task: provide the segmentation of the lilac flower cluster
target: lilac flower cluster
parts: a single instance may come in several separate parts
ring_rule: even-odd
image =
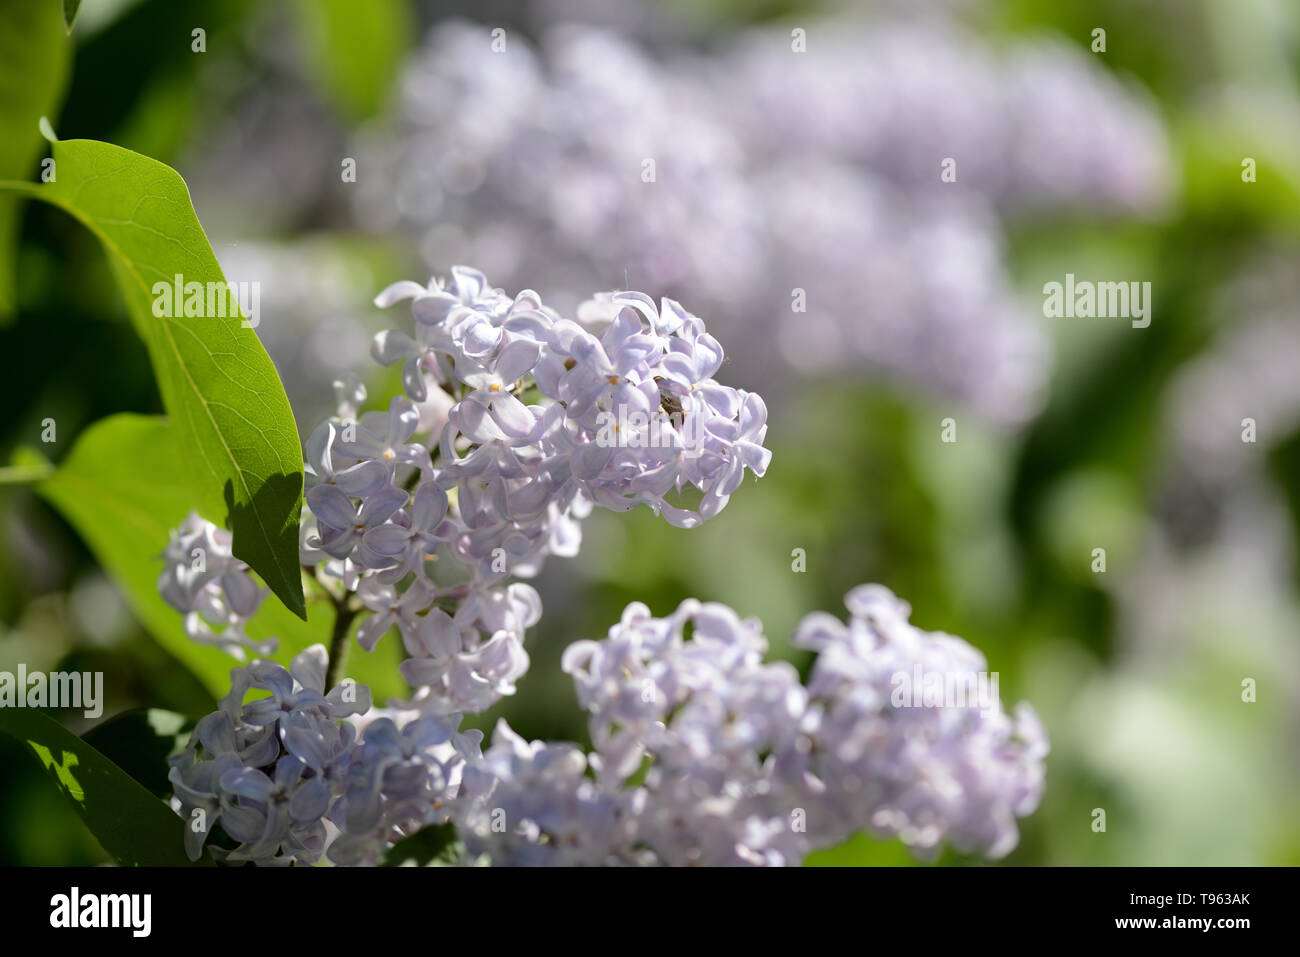
[[[701,62],[701,67],[725,100],[737,107],[736,122],[746,141],[769,152],[840,158],[908,191],[933,191],[943,158],[956,159],[957,182],[1013,214],[1067,209],[1145,215],[1158,210],[1167,199],[1172,180],[1169,147],[1151,99],[1124,84],[1071,43],[1052,37],[1031,38],[997,51],[954,18],[927,16],[879,21],[812,24],[808,31],[815,49],[791,57],[789,31],[759,28],[741,34],[722,57]]]
[[[185,751],[172,759],[169,777],[174,786],[178,808],[187,821],[186,850],[196,860],[217,824],[239,845],[233,850],[213,848],[214,856],[235,862],[249,861],[259,864],[315,863],[325,849],[327,833],[324,821],[339,794],[355,737],[355,728],[341,720],[370,710],[369,690],[352,682],[324,693],[327,658],[325,646],[315,645],[295,657],[288,671],[273,661],[257,660],[247,667],[232,669],[232,689],[216,711],[199,720]],[[247,693],[255,688],[269,694],[244,705]]]
[[[865,829],[880,836],[896,835],[917,852],[932,853],[945,838],[961,851],[1002,858],[1018,843],[1016,820],[1037,808],[1044,786],[1044,761],[1049,742],[1030,705],[1021,703],[1010,717],[993,701],[979,701],[976,706],[920,706],[913,700],[898,706],[899,677],[916,673],[962,678],[988,673],[984,657],[965,641],[944,633],[927,633],[909,624],[910,607],[880,585],[855,588],[845,599],[851,615],[847,625],[824,613],[807,616],[796,631],[795,644],[819,653],[807,686],[811,701],[814,774],[828,785],[819,808],[829,832],[838,836]]]
[[[454,807],[497,779],[481,769],[461,785],[465,762],[479,759],[477,736],[459,731],[461,713],[490,708],[528,668],[523,636],[542,613],[536,590],[514,579],[535,574],[546,554],[575,554],[580,537],[578,522],[595,504],[622,511],[643,503],[678,526],[690,527],[720,512],[748,470],[760,476],[768,465],[765,406],[757,395],[725,387],[712,378],[725,358],[720,344],[676,302],[629,293],[598,297],[575,319],[562,318],[529,290],[510,298],[475,270],[457,267],[449,283],[398,283],[378,296],[378,306],[411,299],[415,335],[391,329],[376,336],[373,354],[382,365],[401,363],[403,390],[383,412],[360,412],[367,394],[356,378],[335,383],[339,414],[314,429],[305,446],[307,488],[300,557],[339,608],[360,616],[356,640],[367,652],[395,628],[408,655],[399,671],[415,691],[398,711],[371,711],[366,689],[348,688],[366,704],[350,709],[324,693],[324,648],[314,648],[295,659],[291,672],[263,659],[231,673],[234,687],[220,710],[204,719],[172,773],[182,811],[203,813],[240,843],[229,858],[263,863],[315,862],[331,837],[330,858],[337,863],[373,863],[402,835],[448,818]],[[225,624],[224,645],[242,651],[237,640],[262,594],[229,552],[229,535],[193,515],[169,543],[160,587],[197,638],[215,641],[208,621]],[[456,566],[448,576],[430,574],[442,556]],[[699,495],[697,504],[674,502],[687,485]],[[256,687],[271,696],[243,706],[243,697]],[[201,850],[205,828],[191,838],[191,854]]]
[[[589,713],[593,752],[587,755],[573,745],[526,744],[502,723],[481,767],[497,781],[461,824],[467,847],[497,863],[796,865],[810,849],[832,845],[860,830],[898,838],[924,857],[946,840],[961,850],[998,858],[1012,850],[1018,838],[1015,820],[1032,812],[1041,798],[1047,741],[1030,707],[1022,704],[1010,718],[995,698],[975,707],[946,704],[920,708],[894,700],[898,674],[965,674],[986,668],[982,656],[959,638],[919,630],[908,622],[908,607],[882,586],[862,586],[848,595],[849,623],[819,613],[800,624],[795,642],[819,653],[806,688],[790,664],[762,662],[766,646],[759,622],[742,619],[728,607],[688,600],[667,618],[655,619],[641,603],[631,604],[605,640],[573,643],[564,655],[564,668],[575,680],[579,702]],[[500,814],[503,826],[493,828],[491,813]]]
[[[428,824],[446,821],[461,790],[461,776],[468,762],[479,760],[479,731],[459,732],[460,715],[440,716],[372,710],[369,690],[348,679],[324,694],[326,650],[316,644],[294,658],[289,670],[265,659],[232,671],[232,689],[216,711],[199,721],[185,750],[170,761],[176,808],[187,819],[186,850],[196,860],[217,825],[238,846],[211,848],[217,860],[265,865],[314,864],[328,848],[328,859],[339,865],[375,864],[395,842]],[[258,689],[268,694],[244,704],[247,693]]]
[[[451,821],[461,806],[480,796],[474,787],[483,781],[472,773],[480,758],[481,731],[460,731],[461,714],[445,716],[377,710],[366,716],[362,740],[351,752],[346,780],[335,819],[342,832],[329,847],[328,858],[342,866],[376,865],[396,842],[419,831],[423,826]]]
[[[651,849],[650,862],[668,864],[797,864],[808,848],[799,809],[807,810],[808,793],[802,790],[801,749],[807,743],[802,724],[807,702],[796,671],[787,663],[763,663],[767,646],[759,621],[743,620],[727,606],[689,600],[668,617],[656,620],[642,603],[631,604],[603,642],[580,641],[567,648],[562,666],[574,679],[579,703],[588,713],[599,781],[626,800],[637,827],[635,843]],[[628,780],[648,763],[641,785],[628,790]]]
[[[699,320],[675,302],[627,292],[597,296],[569,319],[544,305],[531,289],[509,297],[474,270],[457,267],[449,282],[397,283],[376,298],[381,307],[409,299],[415,331],[387,330],[374,338],[374,359],[400,369],[403,391],[382,411],[361,412],[367,394],[355,378],[335,383],[339,413],[316,428],[304,448],[308,481],[300,557],[366,652],[395,629],[407,654],[399,670],[414,692],[386,709],[371,708],[370,691],[347,679],[327,692],[327,652],[318,644],[295,657],[289,670],[262,658],[232,672],[232,692],[199,725],[171,771],[176,807],[190,822],[186,849],[196,857],[217,825],[236,846],[212,848],[219,859],[267,864],[377,864],[395,843],[431,824],[455,824],[461,861],[503,864],[797,864],[810,851],[864,829],[897,836],[923,854],[944,841],[999,857],[1017,840],[1015,819],[1032,810],[1041,791],[1045,741],[1028,710],[1011,722],[995,698],[980,713],[950,708],[910,714],[890,706],[889,676],[921,664],[931,670],[984,669],[980,655],[959,639],[919,632],[890,593],[865,587],[849,594],[850,624],[813,615],[796,641],[820,653],[807,688],[789,663],[767,663],[761,625],[721,605],[689,601],[663,620],[634,602],[604,641],[577,641],[562,658],[589,718],[593,748],[523,741],[503,721],[485,752],[478,732],[460,730],[464,712],[481,712],[512,691],[529,664],[523,637],[542,614],[538,593],[526,582],[547,555],[577,551],[580,518],[595,506],[623,511],[644,504],[676,526],[691,528],[722,510],[748,471],[760,477],[768,466],[765,405],[758,396],[716,382],[724,351]],[[169,544],[160,587],[176,607],[225,627],[232,650],[260,595],[246,569],[230,557],[228,535],[192,515]]]
[[[268,591],[254,581],[246,564],[232,557],[232,535],[191,511],[179,529],[173,533],[163,554],[164,568],[158,582],[159,593],[170,606],[184,615],[184,630],[190,639],[200,644],[216,646],[243,662],[248,650],[260,655],[273,654],[277,646],[276,638],[256,642],[245,634],[245,626],[259,608]]]
[[[401,184],[396,191],[374,180],[357,182],[357,215],[366,225],[386,232],[398,227],[413,234],[430,266],[447,261],[451,249],[467,249],[495,275],[544,275],[570,298],[561,305],[573,307],[586,289],[624,280],[625,267],[647,284],[719,305],[749,285],[760,253],[761,207],[742,177],[742,146],[707,106],[709,92],[692,84],[695,70],[675,86],[662,66],[635,46],[608,32],[569,25],[548,31],[541,51],[513,35],[504,54],[489,51],[490,28],[460,20],[438,23],[406,69],[402,84],[402,128],[356,145],[359,162],[382,171],[382,180]],[[643,181],[645,159],[654,159],[653,183]],[[453,224],[475,224],[472,233],[461,233]]]
[[[908,623],[908,607],[881,586],[864,586],[849,593],[850,622],[813,614],[798,627],[795,644],[818,652],[807,687],[788,663],[763,661],[767,646],[758,621],[742,619],[727,606],[690,600],[662,620],[634,602],[603,641],[578,641],[566,650],[562,666],[574,679],[579,704],[589,713],[593,752],[565,743],[525,742],[501,721],[490,749],[480,751],[478,732],[460,732],[461,715],[371,709],[367,690],[349,682],[324,695],[325,649],[317,645],[296,657],[289,671],[265,660],[232,672],[232,692],[196,729],[187,750],[172,761],[177,808],[191,821],[186,848],[196,858],[216,823],[239,845],[213,852],[222,859],[263,864],[314,863],[325,851],[336,865],[376,864],[395,842],[429,824],[453,822],[463,844],[461,860],[506,865],[789,865],[860,830],[898,838],[923,857],[943,842],[997,859],[1017,842],[1016,819],[1033,812],[1042,794],[1046,737],[1027,704],[1009,717],[995,698],[971,705],[911,706],[891,694],[899,675],[968,673],[986,667],[979,653],[955,636],[923,632]],[[251,689],[267,691],[267,697],[242,704]]]
[[[551,542],[553,515],[570,513],[578,499],[620,511],[643,503],[678,527],[693,527],[722,509],[748,469],[761,477],[771,456],[763,447],[767,412],[760,396],[721,385],[712,378],[723,362],[723,350],[698,319],[667,298],[658,305],[641,293],[620,293],[592,299],[580,314],[583,321],[561,318],[528,289],[513,299],[487,287],[483,274],[458,266],[450,289],[399,282],[376,300],[382,306],[410,297],[418,329],[415,339],[396,329],[376,337],[375,356],[383,365],[403,361],[403,382],[409,398],[424,402],[433,387],[459,397],[442,432],[439,487],[457,489],[463,522],[474,534],[457,539],[458,557],[477,567],[495,548],[505,546],[514,566]],[[704,496],[696,510],[669,504],[669,493],[693,485]],[[636,435],[612,435],[631,422]],[[657,438],[650,435],[650,422],[663,423]],[[524,405],[531,387],[540,401]]]
[[[723,386],[712,378],[723,362],[723,350],[700,321],[669,299],[658,305],[638,292],[603,297],[584,310],[582,321],[560,317],[529,289],[511,298],[474,270],[457,266],[449,283],[397,283],[376,298],[381,307],[410,299],[416,334],[394,329],[376,335],[372,354],[384,366],[400,363],[404,395],[393,397],[386,412],[367,412],[349,422],[364,398],[355,388],[342,388],[343,414],[320,425],[307,441],[308,509],[301,558],[356,593],[366,615],[357,637],[368,652],[394,626],[409,654],[401,673],[418,690],[410,705],[441,714],[482,710],[512,690],[528,664],[522,638],[540,615],[540,601],[532,587],[505,579],[532,576],[547,554],[574,555],[580,540],[579,520],[595,505],[622,511],[644,504],[676,526],[692,527],[720,512],[748,471],[762,476],[771,456],[763,446],[767,411],[759,395]],[[428,566],[442,552],[466,572],[464,580],[434,582]],[[694,507],[673,500],[689,485],[700,495]]]
[[[706,57],[670,47],[656,57],[607,30],[569,25],[544,31],[536,48],[513,34],[504,52],[491,52],[489,27],[463,22],[440,22],[404,73],[400,128],[355,146],[362,163],[385,172],[357,185],[357,215],[373,229],[410,233],[430,266],[467,253],[497,276],[550,276],[555,302],[629,275],[657,289],[707,304],[716,327],[760,341],[775,337],[797,373],[815,374],[864,362],[891,377],[961,399],[994,422],[1023,422],[1041,403],[1048,348],[1039,321],[1018,301],[1003,262],[1002,218],[1071,210],[1114,215],[1146,215],[1160,208],[1173,179],[1164,134],[1149,104],[1081,52],[1060,42],[1032,40],[998,56],[948,17],[808,23],[808,51],[793,53],[789,29],[754,29]],[[741,351],[741,364],[767,368],[773,357]],[[955,160],[956,182],[940,182],[942,162]]]
[[[497,724],[492,747],[483,753],[483,760],[465,774],[478,785],[478,799],[467,802],[457,823],[467,861],[483,860],[503,866],[597,866],[635,863],[630,853],[633,824],[624,800],[597,785],[587,774],[589,757],[576,745],[524,741],[502,720]]]

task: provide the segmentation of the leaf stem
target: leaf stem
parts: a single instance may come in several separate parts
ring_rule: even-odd
[[[39,481],[51,475],[55,469],[51,463],[43,463],[41,465],[0,467],[0,485],[15,484],[25,484]]]

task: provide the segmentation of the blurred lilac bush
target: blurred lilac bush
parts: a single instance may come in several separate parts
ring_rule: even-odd
[[[1171,175],[1163,132],[1149,105],[1079,53],[1053,40],[1029,43],[1002,60],[947,20],[832,22],[813,27],[816,51],[793,53],[788,32],[755,29],[709,56],[683,51],[652,57],[624,39],[592,27],[553,27],[536,50],[516,36],[501,53],[489,53],[487,28],[463,22],[439,23],[405,71],[397,130],[380,130],[356,145],[361,161],[382,172],[357,183],[356,214],[370,228],[410,234],[433,269],[455,253],[471,256],[496,276],[551,276],[556,301],[571,307],[578,291],[632,280],[707,304],[718,328],[776,336],[780,354],[802,372],[818,374],[862,362],[893,377],[962,399],[995,422],[1021,422],[1037,410],[1047,367],[1047,342],[1012,292],[1003,268],[1000,218],[1072,210],[1114,215],[1150,214],[1162,207]],[[959,187],[939,183],[941,160],[956,157]],[[807,305],[791,309],[798,289]]]

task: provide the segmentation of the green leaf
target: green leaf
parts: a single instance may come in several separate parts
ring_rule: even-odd
[[[354,0],[298,0],[297,7],[305,43],[308,69],[325,95],[350,120],[366,119],[381,110],[392,87],[414,28],[407,0],[367,0],[364,15],[358,15]]]
[[[63,13],[67,32],[70,33],[76,19],[81,4],[81,0],[63,0]]]
[[[121,414],[100,421],[84,432],[56,470],[34,486],[71,523],[122,590],[135,615],[159,643],[195,674],[216,700],[230,689],[229,672],[238,663],[220,649],[196,644],[184,634],[181,615],[163,601],[156,587],[162,568],[160,557],[172,529],[176,529],[195,506],[172,426],[161,417]],[[333,607],[326,601],[312,601],[306,621],[294,616],[281,604],[267,600],[246,627],[250,638],[279,637],[280,643],[275,659],[286,665],[295,654],[314,643],[327,641],[333,619]],[[409,692],[397,673],[396,644],[387,642],[371,654],[350,654],[344,674],[370,687],[377,701]],[[17,455],[16,467],[37,471],[38,462]]]
[[[184,748],[196,721],[183,715],[160,709],[140,709],[119,714],[99,724],[82,735],[82,741],[93,747],[151,793],[161,798],[170,796],[174,790],[169,780],[167,759]]]
[[[163,418],[122,414],[99,421],[83,433],[55,472],[36,486],[37,491],[55,505],[80,534],[98,560],[120,586],[135,614],[149,632],[202,681],[216,699],[228,692],[231,658],[219,649],[197,645],[184,635],[181,616],[163,601],[156,588],[162,565],[159,558],[171,532],[196,505],[169,423]]]
[[[414,834],[396,843],[384,857],[382,865],[387,867],[410,866],[447,866],[456,862],[460,848],[453,823],[426,826]]]
[[[165,406],[181,437],[180,457],[199,495],[191,504],[210,519],[232,528],[235,555],[250,565],[289,609],[305,618],[298,552],[298,528],[303,492],[302,455],[292,411],[273,363],[236,306],[233,316],[155,316],[155,296],[169,295],[178,275],[184,284],[225,284],[224,277],[196,215],[184,182],[174,170],[152,159],[109,144],[87,140],[53,142],[56,181],[45,184],[3,184],[60,207],[87,226],[103,244],[137,330],[146,342]]]
[[[0,731],[18,740],[46,770],[52,780],[108,854],[122,866],[192,866],[183,849],[184,822],[161,801],[84,740],[78,738],[42,712],[23,708],[4,708],[0,710]]]
[[[70,45],[64,33],[62,20],[53,0],[6,0],[0,25],[0,180],[29,178],[43,145],[36,128],[44,114],[52,114],[62,99],[67,78]],[[14,247],[19,227],[19,198],[0,194],[0,324],[13,317],[15,302],[15,276]]]

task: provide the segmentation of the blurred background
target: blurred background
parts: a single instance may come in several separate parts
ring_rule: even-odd
[[[85,0],[52,120],[61,138],[100,138],[160,159],[181,172],[229,280],[261,282],[261,337],[282,375],[304,436],[333,408],[333,379],[356,370],[381,408],[397,383],[367,357],[372,333],[405,320],[369,304],[385,284],[473,264],[510,293],[529,286],[563,310],[597,291],[628,288],[674,297],[705,320],[729,352],[720,379],[766,397],[772,469],[700,530],[675,530],[646,511],[592,514],[578,559],[550,559],[536,583],[546,608],[518,694],[472,722],[488,730],[503,715],[524,736],[585,741],[586,730],[558,656],[570,640],[601,636],[633,599],[664,615],[686,596],[722,601],[763,620],[774,654],[807,666],[787,637],[810,610],[843,611],[842,595],[858,582],[883,582],[911,603],[916,625],[962,635],[985,653],[1007,703],[1030,700],[1052,737],[1046,795],[1008,864],[1300,864],[1300,321],[1300,7],[1288,0],[936,0],[846,4],[748,0],[408,2],[404,0]],[[57,211],[28,203],[21,215],[17,310],[0,324],[0,461],[39,441],[43,418],[57,419],[59,442],[39,448],[57,462],[83,428],[114,411],[161,412],[150,369],[95,240]],[[66,520],[28,487],[0,484],[0,669],[104,671],[107,716],[149,706],[197,716],[213,709],[211,688],[169,651],[178,638],[143,620]],[[0,738],[0,864],[91,864],[108,858],[12,742]],[[1152,283],[1152,323],[1043,317],[1043,284],[1077,278]],[[909,864],[902,845],[859,838],[813,857],[820,864]],[[1094,808],[1106,809],[1107,832],[1093,832]]]

